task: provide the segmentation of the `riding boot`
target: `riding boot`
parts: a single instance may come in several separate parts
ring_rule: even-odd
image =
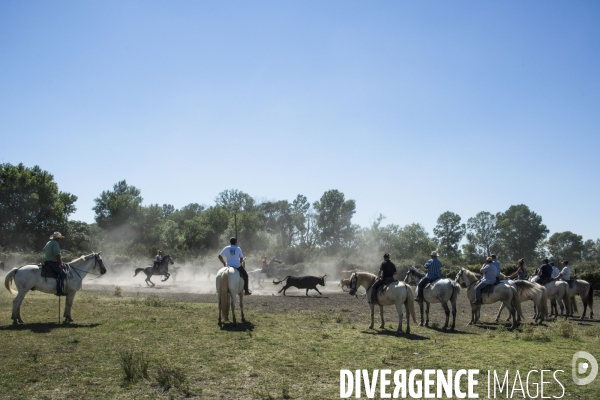
[[[245,295],[249,295],[253,294],[249,291],[248,287],[249,283],[249,277],[247,272],[244,267],[239,267],[238,270],[240,274],[244,281],[244,293]]]

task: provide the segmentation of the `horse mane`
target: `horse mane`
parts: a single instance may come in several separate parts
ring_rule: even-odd
[[[412,266],[408,266],[409,271],[413,274],[415,275],[419,278],[423,278],[425,275],[425,273],[417,269],[416,267]]]
[[[74,260],[70,261],[68,264],[76,263],[78,262],[85,261],[87,256],[83,255],[79,257]]]
[[[473,280],[478,280],[477,275],[469,270],[467,269],[462,268],[462,269],[467,275],[468,276]]]

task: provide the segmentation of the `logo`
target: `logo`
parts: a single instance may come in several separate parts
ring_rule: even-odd
[[[598,364],[596,359],[590,353],[583,351],[579,351],[574,354],[572,361],[572,376],[573,382],[577,385],[586,385],[592,382],[596,377],[598,373]],[[587,373],[589,373],[588,377],[579,378],[578,375],[583,375]],[[587,361],[585,362],[578,361],[584,358]]]

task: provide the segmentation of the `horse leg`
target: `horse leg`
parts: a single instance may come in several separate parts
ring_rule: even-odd
[[[472,311],[472,316],[471,320],[468,325],[474,325],[475,321],[475,308],[476,306],[472,304],[471,303]]]
[[[75,295],[75,293],[68,292],[66,298],[64,315],[65,321],[66,323],[74,322],[71,316],[71,310],[73,302]]]
[[[19,291],[17,295],[13,301],[13,309],[11,318],[13,319],[13,325],[21,324],[25,323],[24,322],[21,317],[20,308],[23,300],[27,292],[26,290],[22,290],[24,291]]]
[[[502,303],[501,305],[497,315],[495,319],[495,322],[498,322],[502,311],[504,307]]]
[[[374,323],[374,304],[370,304],[370,308],[371,324],[369,325],[369,329],[373,329]]]
[[[447,329],[449,323],[450,311],[449,306],[448,308],[447,302],[442,302],[442,305],[445,312],[446,317],[445,320],[445,324],[443,328],[444,333]],[[428,305],[429,307],[429,302]]]
[[[423,302],[419,302],[421,318],[420,326],[424,326],[424,306]]]
[[[308,298],[308,290],[309,290],[307,287],[306,291],[306,295]]]
[[[451,328],[452,331],[454,331],[455,327],[455,322],[457,310],[456,309],[456,303],[454,300],[452,303],[452,314],[453,322]]]
[[[516,311],[512,306],[510,303],[505,303],[505,306],[512,316],[513,322],[510,328],[508,329],[512,330],[516,328],[517,326],[517,320]]]
[[[384,321],[384,313],[383,306],[379,304],[380,312],[381,323],[379,327],[380,329],[384,329],[385,326]]]
[[[219,293],[217,294],[218,300],[218,314],[219,312],[218,319],[218,326],[220,327],[222,326],[221,315],[221,310],[222,306],[221,301],[221,297]]]
[[[243,301],[243,293],[241,293],[239,294],[240,304],[240,308],[242,324],[246,322],[244,314]]]
[[[162,280],[160,281],[164,282],[170,278],[168,277],[172,276],[168,273],[165,273],[164,276],[166,276],[164,280]]]
[[[426,302],[425,311],[426,309],[426,315],[425,326],[429,327],[429,319],[430,303],[428,302]]]
[[[231,309],[233,320],[233,325],[236,326],[237,326],[236,318],[235,313],[235,295],[232,293],[230,296],[231,305]]]
[[[398,316],[398,325],[396,333],[399,334],[403,333],[402,332],[403,316],[402,304],[400,303],[396,302],[396,308]],[[406,310],[407,316],[409,316],[409,312],[408,309]],[[407,325],[407,334],[410,330]],[[409,321],[409,319],[407,319],[407,323],[408,325]]]

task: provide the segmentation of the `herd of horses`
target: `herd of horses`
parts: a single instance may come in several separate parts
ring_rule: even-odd
[[[511,330],[517,326],[522,317],[521,302],[532,301],[534,305],[534,321],[541,323],[548,317],[558,316],[558,305],[566,318],[578,311],[574,297],[579,294],[583,304],[582,320],[586,317],[588,305],[590,309],[589,319],[593,319],[593,289],[589,283],[583,280],[574,280],[570,283],[563,281],[554,280],[542,286],[527,280],[510,280],[501,275],[501,281],[483,292],[482,304],[502,303],[495,321],[500,319],[501,311],[506,308],[512,321]],[[481,276],[461,267],[455,279],[441,278],[424,288],[424,301],[419,302],[421,317],[420,325],[429,326],[430,303],[440,303],[444,310],[446,318],[442,330],[454,330],[456,322],[456,302],[463,288],[467,289],[466,295],[471,305],[471,325],[479,322],[481,305],[475,304],[475,286]],[[380,328],[384,328],[383,306],[395,305],[399,321],[396,333],[402,333],[403,318],[406,311],[406,334],[410,333],[410,318],[416,323],[414,290],[409,284],[416,285],[425,273],[413,267],[401,267],[397,276],[404,278],[383,286],[378,292],[377,297],[381,320]],[[5,288],[14,295],[12,288],[13,281],[18,291],[13,304],[12,316],[13,324],[23,324],[20,308],[24,297],[31,289],[51,294],[57,292],[53,279],[42,278],[39,265],[26,265],[11,270],[5,277]],[[241,320],[245,322],[243,304],[243,281],[238,271],[231,267],[223,267],[217,273],[215,279],[219,309],[218,325],[223,327],[224,322],[228,322],[230,309],[234,325],[238,323],[235,314],[235,296],[239,297]],[[83,279],[89,274],[101,275],[107,272],[99,252],[81,257],[67,264],[68,272],[65,288],[67,294],[64,314],[65,322],[72,322],[71,309],[76,292],[81,288]],[[373,273],[356,271],[343,271],[342,284],[347,285],[349,294],[356,296],[359,288],[363,287],[366,296],[370,296],[371,288],[377,278]],[[154,275],[164,276],[163,282],[170,278],[169,266],[174,264],[173,258],[167,254],[158,265],[135,269],[135,277],[140,272],[145,272],[147,286],[156,286],[150,279]],[[261,281],[267,278],[292,276],[295,271],[276,267],[273,260],[268,266],[248,272],[252,281],[262,287]],[[369,328],[373,329],[375,304],[370,303],[371,321]],[[551,301],[551,311],[548,316],[547,301]],[[452,314],[452,323],[448,322]]]

